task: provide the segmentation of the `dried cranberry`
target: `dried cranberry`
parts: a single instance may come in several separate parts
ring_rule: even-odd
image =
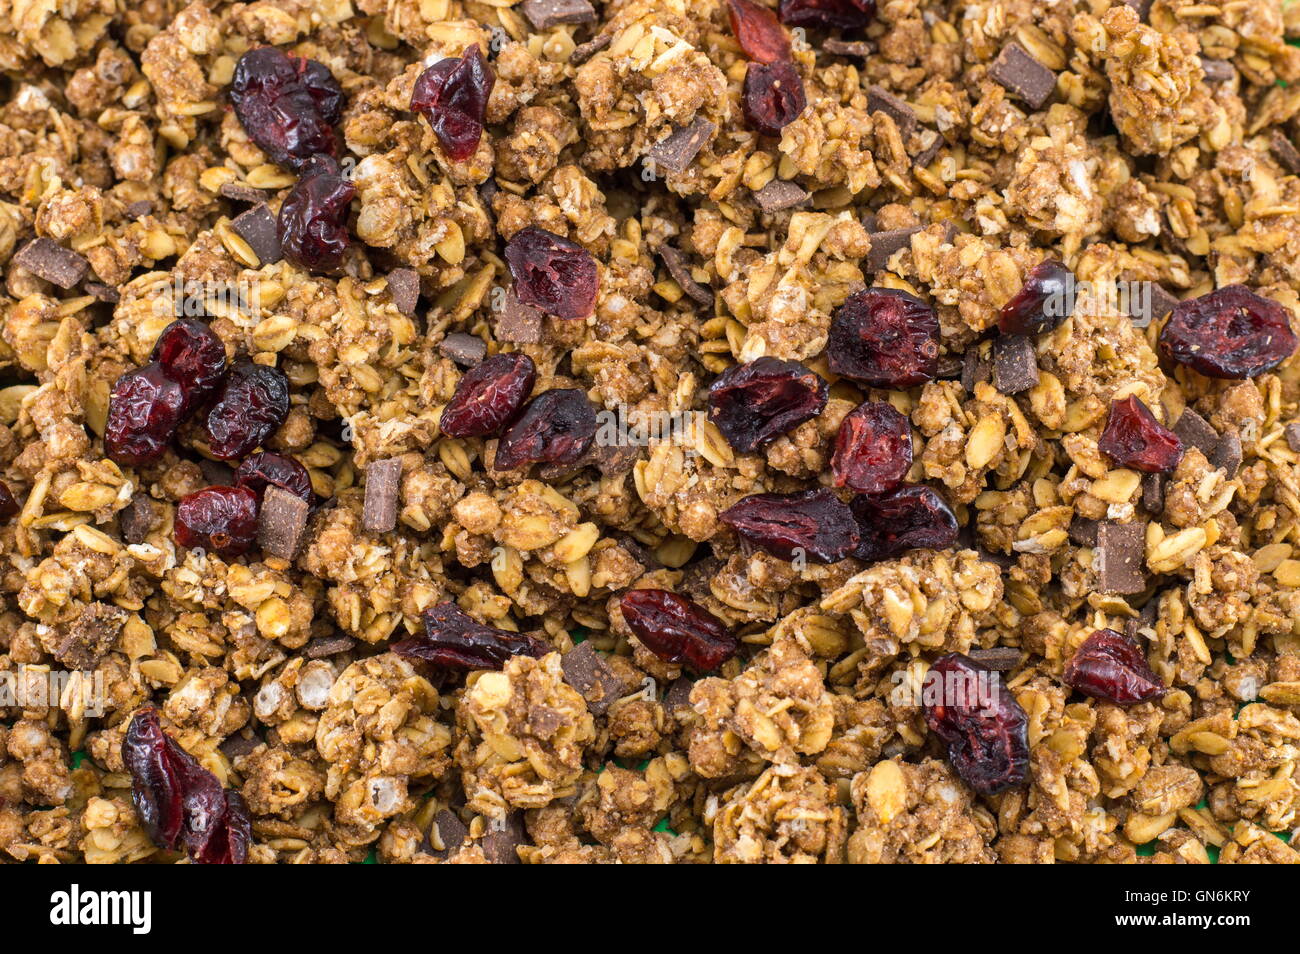
[[[495,82],[495,75],[485,60],[478,44],[470,44],[461,57],[443,59],[424,70],[417,79],[413,89],[410,108],[425,117],[448,157],[454,161],[465,161],[476,152],[483,133],[488,101]]]
[[[1206,376],[1224,379],[1249,379],[1275,367],[1292,354],[1298,340],[1291,327],[1288,310],[1284,306],[1256,294],[1242,285],[1229,285],[1207,294],[1175,305],[1159,339],[1160,352],[1168,359],[1187,366]]]
[[[957,518],[945,500],[932,488],[922,485],[904,485],[883,493],[857,496],[850,503],[850,509],[857,520],[860,532],[860,543],[855,555],[861,559],[870,561],[892,559],[912,549],[945,549],[953,546],[957,540],[959,529]]]
[[[301,177],[283,201],[278,218],[278,229],[282,254],[286,260],[310,272],[323,273],[337,271],[352,241],[346,225],[350,204],[356,193],[355,185],[340,173],[337,163],[332,158],[316,157],[304,169]]]
[[[866,26],[874,16],[876,8],[875,0],[781,0],[780,15],[782,22],[794,26],[851,29]]]
[[[275,486],[299,497],[310,504],[314,502],[314,494],[310,477],[306,467],[294,458],[271,452],[257,452],[245,458],[236,471],[234,480],[235,486],[252,490],[260,502],[268,486]]]
[[[797,362],[764,356],[747,363],[728,368],[711,385],[708,397],[710,419],[733,447],[740,452],[750,453],[819,414],[827,403],[829,389],[826,380]]]
[[[963,654],[951,653],[937,659],[927,675],[923,688],[923,700],[927,725],[947,746],[948,759],[959,776],[978,794],[990,795],[1025,784],[1028,774],[1029,752],[1026,714],[997,674]]]
[[[1176,434],[1159,423],[1145,404],[1134,395],[1113,403],[1106,426],[1098,442],[1098,448],[1120,466],[1150,473],[1167,472],[1173,470],[1183,456],[1183,443]]]
[[[342,117],[344,101],[342,89],[327,67],[320,62],[286,54],[274,47],[263,47],[246,52],[236,65],[230,92],[235,113],[249,138],[277,164],[297,170],[315,155],[334,155],[336,150],[334,128]]]
[[[234,558],[247,552],[255,542],[258,525],[258,495],[247,487],[214,486],[187,495],[181,499],[177,507],[174,523],[174,537],[177,545],[186,548],[201,548],[209,550],[226,559]]]
[[[750,0],[729,0],[729,18],[732,31],[742,49],[750,59],[762,63],[791,60],[791,43],[788,35],[773,11]]]
[[[444,602],[424,611],[422,615],[425,632],[422,636],[407,639],[391,645],[392,651],[400,656],[425,662],[440,668],[466,671],[487,669],[500,670],[509,658],[522,655],[540,658],[552,650],[545,642],[528,635],[504,630],[482,624],[465,613],[454,602]]]
[[[594,309],[598,285],[598,270],[595,260],[586,249],[567,239],[535,226],[529,226],[515,233],[506,246],[504,255],[515,284],[515,295],[521,303],[535,306],[550,315],[570,319],[587,317]]]
[[[1073,311],[1073,274],[1060,262],[1048,259],[1041,262],[1030,271],[1019,292],[1001,308],[998,320],[999,329],[1002,333],[1031,335],[1052,330],[1064,322]]]
[[[20,508],[11,491],[4,481],[0,481],[0,521],[6,521],[11,517],[17,514]]]
[[[840,425],[831,462],[836,486],[846,486],[860,493],[878,493],[892,489],[901,482],[911,467],[913,456],[910,427],[907,418],[886,402],[866,402],[847,415]]]
[[[670,663],[684,663],[699,672],[712,671],[736,653],[739,643],[722,621],[691,600],[671,592],[659,589],[639,589],[629,591],[620,598],[620,606],[624,620],[635,635],[654,655]]]
[[[743,113],[747,126],[763,135],[778,137],[784,127],[796,120],[806,107],[807,103],[801,77],[792,63],[784,61],[769,63],[751,62],[748,66],[743,85]]]
[[[939,349],[939,324],[934,309],[919,298],[900,290],[887,288],[869,288],[853,294],[834,314],[828,336],[827,353],[830,369],[835,373],[873,387],[897,389],[912,387],[933,379],[937,373]]]
[[[241,458],[254,450],[283,424],[289,413],[289,386],[285,375],[277,369],[243,360],[233,364],[205,418],[204,425],[209,449],[213,456],[225,460]]]
[[[524,411],[499,440],[492,469],[500,471],[514,469],[533,463],[566,465],[575,463],[582,458],[593,442],[597,425],[595,412],[583,391],[576,389],[551,389],[540,394],[527,405]]]
[[[148,707],[134,714],[122,743],[122,759],[131,777],[135,810],[150,837],[157,846],[175,851],[183,846],[194,862],[206,864],[243,864],[246,860],[251,828],[247,807],[237,792],[224,790],[218,779],[163,731],[156,708]]]
[[[184,414],[188,414],[210,396],[219,384],[226,369],[226,350],[221,340],[204,322],[191,318],[182,318],[168,325],[159,336],[150,358],[160,365],[167,376],[181,385],[185,397]]]
[[[127,373],[118,378],[111,392],[104,436],[104,445],[108,457],[119,464],[140,465],[156,460],[165,453],[183,417],[186,407],[185,393],[181,385],[167,375],[158,363],[152,362],[141,368]]]
[[[1132,639],[1113,630],[1101,629],[1091,634],[1078,649],[1065,668],[1063,682],[1085,695],[1125,706],[1162,697],[1169,690],[1151,669],[1139,645]]]
[[[767,493],[748,496],[721,513],[720,519],[752,544],[786,561],[802,557],[813,563],[834,563],[854,553],[859,541],[858,527],[850,508],[825,487],[805,492],[789,494]]]
[[[520,352],[500,354],[488,359],[465,373],[440,418],[440,428],[447,435],[458,438],[485,436],[495,432],[515,419],[531,393],[536,379],[536,369],[531,357]]]

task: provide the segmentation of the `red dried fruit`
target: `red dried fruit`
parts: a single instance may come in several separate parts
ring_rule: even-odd
[[[515,419],[531,393],[536,379],[536,366],[529,356],[520,352],[499,354],[486,360],[465,373],[440,418],[440,427],[443,433],[456,438],[479,437],[494,433]]]
[[[1298,340],[1291,327],[1289,310],[1278,303],[1262,297],[1242,285],[1229,285],[1207,294],[1175,305],[1159,337],[1159,349],[1163,356],[1209,377],[1225,379],[1251,378],[1275,367],[1292,354]]]
[[[4,481],[0,481],[0,521],[6,521],[11,517],[17,514],[20,508],[11,491]]]
[[[306,165],[299,180],[282,203],[278,218],[278,232],[283,258],[310,272],[324,273],[338,270],[351,243],[347,222],[350,204],[357,192],[354,184],[340,173],[337,163],[329,157],[316,157]]]
[[[1150,667],[1144,654],[1136,641],[1114,630],[1100,629],[1091,634],[1078,649],[1065,668],[1063,679],[1066,684],[1085,695],[1125,706],[1160,698],[1169,690]]]
[[[750,0],[729,0],[729,18],[732,31],[745,54],[752,60],[762,63],[770,63],[790,60],[792,55],[790,38],[773,11]]]
[[[939,349],[939,323],[933,308],[915,296],[897,289],[869,288],[853,294],[834,314],[828,336],[827,353],[830,369],[835,373],[872,387],[898,389],[912,387],[933,379],[937,373]]]
[[[784,560],[794,560],[799,557],[814,563],[834,563],[853,553],[859,542],[858,526],[850,509],[825,487],[804,492],[788,494],[769,493],[750,495],[720,514],[720,519],[748,542]]]
[[[226,351],[221,339],[204,322],[191,318],[181,318],[167,326],[158,338],[151,355],[151,360],[158,363],[167,376],[181,385],[185,397],[183,414],[188,414],[209,397],[218,386],[226,369]]]
[[[876,9],[875,0],[781,0],[780,15],[782,22],[794,26],[851,29],[868,25],[874,16]]]
[[[263,47],[246,52],[237,63],[230,90],[230,96],[235,113],[247,135],[274,163],[297,171],[314,156],[336,154],[335,128],[342,116],[344,101],[342,89],[326,66],[317,61],[289,55],[274,47]]]
[[[122,759],[132,779],[133,802],[144,828],[157,846],[175,851],[183,846],[193,861],[204,864],[244,864],[252,829],[247,809],[239,793],[223,789],[218,779],[163,731],[156,708],[148,707],[134,714],[122,743]]]
[[[845,486],[860,493],[879,493],[892,489],[902,481],[910,468],[913,460],[911,433],[908,419],[887,402],[865,402],[844,417],[837,435],[831,464],[836,486]]]
[[[927,727],[946,744],[948,759],[959,776],[976,792],[983,795],[992,795],[1024,784],[1028,778],[1029,751],[1026,714],[996,673],[961,653],[950,653],[936,660],[926,677],[923,689],[923,700]]]
[[[1184,449],[1179,437],[1156,420],[1146,405],[1135,396],[1131,396],[1113,403],[1106,426],[1098,442],[1098,448],[1120,466],[1150,473],[1171,472],[1182,458]]]
[[[236,471],[234,481],[235,486],[253,490],[260,504],[267,486],[275,486],[299,497],[311,505],[315,498],[309,473],[303,464],[293,458],[272,452],[257,452],[245,458]]]
[[[1060,262],[1048,259],[1041,262],[1029,272],[1020,290],[1000,309],[998,321],[999,330],[1004,334],[1020,334],[1031,335],[1052,330],[1064,322],[1073,311],[1073,274]]]
[[[594,311],[599,279],[596,261],[586,249],[567,239],[535,226],[529,226],[515,233],[506,246],[504,255],[514,281],[515,295],[521,303],[535,306],[550,315],[566,319],[584,318]]]
[[[807,101],[801,78],[793,64],[784,61],[769,63],[752,62],[748,65],[743,85],[743,114],[748,127],[763,135],[779,137],[783,128],[796,120],[806,107]]]
[[[285,375],[277,369],[243,360],[232,365],[204,419],[204,427],[209,448],[213,456],[225,460],[239,459],[253,451],[283,424],[289,413],[289,386]]]
[[[119,464],[142,465],[158,459],[165,453],[184,415],[186,402],[183,387],[168,376],[155,361],[145,366],[122,375],[115,383],[111,393],[104,435],[104,445],[108,457]]]
[[[624,620],[639,640],[658,658],[671,663],[684,663],[699,672],[712,671],[733,656],[740,645],[722,621],[694,602],[677,594],[660,589],[638,589],[629,591],[620,598],[620,605]]]
[[[454,602],[443,602],[423,612],[424,635],[392,643],[391,650],[399,656],[428,663],[440,668],[466,671],[487,669],[500,670],[509,658],[522,655],[540,658],[551,651],[551,647],[541,640],[528,635],[499,629],[480,623],[465,613]]]
[[[583,391],[576,389],[553,389],[544,392],[532,400],[518,418],[499,440],[493,465],[495,471],[511,470],[533,463],[565,465],[576,463],[590,447],[594,439],[597,426],[595,411]]]
[[[855,554],[860,559],[871,561],[891,559],[913,549],[947,549],[956,543],[959,530],[957,518],[945,500],[932,488],[922,485],[904,485],[883,493],[857,496],[850,503],[850,509],[857,520],[860,532],[860,543]]]
[[[827,403],[829,389],[826,380],[797,362],[764,356],[747,363],[727,368],[711,385],[708,396],[709,418],[733,447],[744,453],[750,453],[819,414]]]
[[[417,79],[413,89],[410,108],[425,117],[448,157],[454,161],[466,160],[476,153],[483,132],[488,102],[495,83],[495,76],[477,44],[470,44],[461,57],[443,59],[424,70]]]
[[[202,548],[213,552],[227,560],[245,554],[252,546],[257,535],[259,503],[257,493],[246,487],[214,486],[186,495],[178,503],[174,523],[174,538],[177,545],[186,548]]]

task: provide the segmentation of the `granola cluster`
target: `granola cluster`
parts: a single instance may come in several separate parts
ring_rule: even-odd
[[[1148,0],[882,0],[858,28],[782,27],[773,0],[164,0],[0,4],[0,268],[0,860],[15,862],[178,862],[142,806],[129,726],[145,710],[248,819],[248,863],[1295,863],[1300,825],[1300,358],[1227,379],[1172,358],[1161,337],[1176,304],[1242,285],[1300,329],[1300,51],[1296,5]],[[120,451],[124,376],[158,365],[161,333],[181,317],[206,325],[230,363],[283,380],[289,404],[255,448],[294,462],[303,484],[258,478],[256,539],[232,549],[221,525],[193,546],[192,494],[241,484],[249,456],[217,453],[204,396],[172,421],[163,451],[133,458]],[[856,501],[838,470],[851,412],[870,401],[901,415],[911,450],[903,487],[925,487],[953,524],[946,544],[895,545],[890,517],[874,517],[829,561],[763,541],[730,510],[743,499],[824,489],[841,505]],[[342,98],[326,175],[342,210],[313,240],[339,237],[336,268],[285,223],[317,167],[233,95],[249,53],[270,46]],[[846,302],[868,287],[917,300],[938,325],[919,384],[875,384],[830,356]],[[924,687],[938,658],[976,659],[1021,723],[1023,765],[994,784],[973,772]],[[827,386],[798,421],[744,449],[710,402],[720,374],[761,361],[814,372]],[[587,315],[545,309],[511,251],[539,229],[598,277]],[[452,426],[446,415],[487,361],[525,355],[529,386],[495,427]],[[1155,471],[1116,458],[1112,409],[1131,397],[1180,442],[1176,467]],[[1052,262],[1068,268],[1070,308],[1033,334],[1010,334],[1007,320]],[[1099,632],[1136,651],[1134,696],[1085,690]],[[522,401],[564,390],[597,415],[597,436],[574,449],[569,427]],[[622,599],[632,589],[682,597],[674,626],[710,625],[709,652]],[[774,136],[756,127],[755,109],[779,106],[792,76],[804,100]],[[490,75],[479,114],[446,89],[479,63]],[[783,31],[785,52],[761,61],[736,24]],[[754,92],[770,74],[785,77],[767,102]],[[258,414],[257,394],[229,413]],[[567,264],[550,281],[580,283]]]

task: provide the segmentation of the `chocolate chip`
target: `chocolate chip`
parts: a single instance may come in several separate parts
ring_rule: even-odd
[[[1284,431],[1284,437],[1290,449],[1294,452],[1300,453],[1300,423],[1293,423],[1287,425]]]
[[[1158,283],[1150,282],[1145,287],[1149,294],[1127,295],[1127,301],[1134,327],[1144,328],[1168,314],[1180,300]]]
[[[575,65],[580,65],[586,62],[597,53],[609,47],[612,42],[613,35],[609,33],[603,33],[576,47],[570,58],[571,62]]]
[[[387,286],[394,305],[402,314],[410,316],[415,314],[420,292],[420,279],[418,274],[414,269],[402,268],[389,272],[387,276]]]
[[[276,217],[264,202],[242,213],[230,222],[231,227],[250,247],[261,265],[272,264],[281,260],[281,250]]]
[[[587,462],[594,464],[604,477],[616,477],[630,472],[641,457],[643,448],[635,444],[625,442],[610,444],[604,444],[597,440],[592,446],[586,457]]]
[[[1032,341],[1026,335],[1004,335],[995,339],[993,346],[993,366],[992,377],[995,388],[1003,394],[1012,395],[1021,393],[1035,386],[1039,380],[1036,352]]]
[[[488,862],[494,864],[516,864],[520,863],[516,848],[527,843],[522,811],[514,811],[507,815],[505,819],[492,821],[479,843]]]
[[[995,647],[991,648],[977,648],[969,650],[967,656],[989,669],[1000,671],[1008,671],[1017,667],[1020,663],[1023,654],[1021,650],[1010,647]]]
[[[1055,88],[1057,77],[1054,72],[1034,58],[1021,46],[1013,41],[1005,46],[989,70],[989,76],[1014,96],[1022,100],[1035,110],[1041,109],[1051,96]]]
[[[647,156],[655,165],[673,173],[680,173],[686,170],[699,152],[713,136],[717,128],[714,123],[702,117],[697,117],[687,126],[678,128],[665,139],[657,143],[648,150]]]
[[[1206,81],[1210,83],[1218,83],[1230,81],[1236,72],[1229,61],[1208,58],[1201,55],[1200,60]]]
[[[1270,146],[1276,158],[1288,171],[1294,174],[1300,174],[1300,152],[1291,140],[1279,130],[1274,129],[1270,138]]]
[[[310,505],[299,496],[275,486],[268,486],[264,494],[259,513],[258,542],[264,553],[290,562],[295,558],[307,525]]]
[[[1235,477],[1243,460],[1243,451],[1239,434],[1234,431],[1227,431],[1219,439],[1210,457],[1211,466],[1225,470],[1228,479]]]
[[[543,314],[540,310],[530,305],[520,302],[512,286],[507,288],[500,309],[495,312],[496,318],[494,332],[498,341],[525,344],[536,344],[542,340]]]
[[[1150,515],[1157,516],[1163,513],[1165,492],[1167,478],[1165,474],[1155,473],[1147,473],[1142,476],[1140,504],[1143,510]]]
[[[876,45],[869,41],[849,41],[832,37],[822,41],[821,48],[824,52],[836,55],[863,58],[871,57],[876,51]]]
[[[35,276],[66,290],[74,287],[84,279],[89,269],[89,263],[85,257],[60,245],[49,238],[42,237],[32,240],[13,255],[13,263]]]
[[[200,471],[209,485],[220,486],[230,486],[234,480],[234,470],[230,465],[224,462],[202,458],[199,462]]]
[[[946,144],[945,138],[934,130],[922,130],[922,135],[927,143],[912,157],[913,167],[925,167],[931,164]]]
[[[865,263],[867,273],[872,274],[885,270],[891,257],[901,249],[910,249],[912,236],[923,230],[921,225],[909,228],[871,232],[870,237],[870,247]]]
[[[1141,592],[1147,587],[1143,570],[1145,558],[1145,529],[1144,524],[1104,522],[1098,527],[1098,543],[1095,553],[1100,593],[1127,595]]]
[[[60,663],[72,670],[92,670],[117,642],[118,636],[128,617],[127,612],[121,608],[100,602],[93,602],[84,606],[53,654]]]
[[[647,571],[662,569],[663,565],[654,554],[643,545],[636,538],[624,532],[613,535],[619,547],[627,553]]]
[[[357,639],[340,634],[328,636],[316,637],[307,643],[303,650],[308,659],[318,659],[325,658],[352,650],[357,644]]]
[[[250,755],[264,744],[264,740],[255,733],[245,736],[241,734],[231,736],[218,746],[223,755],[231,762]]]
[[[596,13],[591,3],[586,0],[525,0],[520,8],[536,30],[546,30],[558,25],[591,23],[596,21]]]
[[[1173,429],[1184,445],[1198,448],[1207,459],[1211,458],[1219,441],[1219,433],[1192,408],[1186,407]]]
[[[795,182],[775,178],[753,195],[763,212],[769,214],[804,205],[809,199],[811,195]]]
[[[153,201],[146,199],[131,202],[125,206],[124,211],[125,216],[132,220],[137,220],[151,214],[154,210],[154,205]]]
[[[132,497],[129,503],[117,514],[123,540],[129,544],[143,543],[148,533],[152,531],[158,522],[157,510],[148,494],[139,490]]]
[[[961,373],[962,386],[967,393],[973,394],[978,383],[990,382],[992,375],[992,364],[986,357],[982,355],[980,345],[976,343],[971,345],[964,354]]]
[[[454,812],[444,809],[435,815],[426,839],[429,853],[444,860],[462,847],[469,836],[469,829]]]
[[[84,286],[85,292],[99,301],[112,304],[117,304],[120,300],[120,294],[115,287],[99,282],[86,282]]]
[[[266,202],[267,194],[264,190],[258,189],[245,184],[233,182],[222,183],[218,191],[221,196],[237,201],[255,204]]]
[[[685,255],[681,251],[666,244],[662,244],[657,247],[657,252],[664,262],[671,276],[688,296],[702,305],[710,307],[713,303],[713,295],[712,291],[696,281],[692,275]]]
[[[446,336],[438,345],[439,352],[461,367],[469,368],[480,364],[486,356],[487,346],[485,342],[477,336],[461,332],[454,332]]]
[[[1098,528],[1100,524],[1099,520],[1084,518],[1076,515],[1072,520],[1068,529],[1068,535],[1070,540],[1077,545],[1091,548],[1097,545]]]
[[[905,141],[917,125],[917,119],[914,110],[903,100],[879,86],[871,86],[868,90],[867,110],[870,115],[881,111],[893,120]]]
[[[663,701],[663,707],[671,714],[675,709],[690,706],[690,696],[693,686],[693,680],[685,676],[681,676],[669,685]]]
[[[964,356],[946,355],[941,355],[938,360],[936,371],[936,377],[941,380],[957,380],[961,378],[964,368]]]
[[[589,710],[596,716],[604,716],[611,705],[625,693],[624,685],[604,659],[592,646],[590,642],[582,642],[561,657],[561,665],[565,681],[582,695],[587,702]]]
[[[396,457],[371,462],[367,465],[365,481],[362,524],[367,531],[390,532],[395,527],[401,474],[401,461]]]

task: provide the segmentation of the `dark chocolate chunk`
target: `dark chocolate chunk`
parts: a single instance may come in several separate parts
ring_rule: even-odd
[[[803,205],[809,200],[810,194],[795,182],[775,178],[754,194],[755,199],[764,213],[774,213]]]
[[[626,552],[647,571],[662,569],[663,565],[654,554],[629,533],[621,532],[614,535],[620,548]]]
[[[1243,460],[1243,451],[1239,434],[1234,431],[1227,431],[1220,438],[1210,458],[1211,466],[1225,470],[1228,479],[1235,477]]]
[[[878,86],[872,85],[868,90],[867,110],[870,115],[880,111],[891,117],[905,141],[917,125],[916,114],[910,106],[900,98]]]
[[[247,736],[239,733],[228,738],[217,747],[231,762],[251,754],[264,744],[264,740],[255,733],[251,733]]]
[[[949,355],[940,355],[937,366],[936,377],[941,380],[957,380],[961,378],[964,368],[964,356]]]
[[[584,459],[584,463],[594,464],[604,477],[616,477],[631,471],[642,455],[643,447],[626,441],[613,444],[603,444],[597,439]]]
[[[121,608],[100,602],[92,602],[84,606],[53,654],[60,663],[72,670],[91,670],[116,644],[120,632],[128,618],[127,612]]]
[[[137,544],[144,541],[148,533],[152,531],[158,522],[157,509],[148,494],[138,490],[124,509],[118,512],[118,518],[123,540],[129,544]]]
[[[503,819],[493,820],[479,842],[481,848],[488,862],[494,864],[516,864],[520,863],[516,848],[527,843],[527,838],[522,811],[513,811]]]
[[[255,204],[265,202],[267,195],[266,191],[249,186],[245,184],[234,182],[228,182],[221,185],[218,191],[221,196],[237,201]]]
[[[1035,59],[1021,46],[1013,41],[1005,46],[989,70],[989,76],[1011,94],[1025,102],[1034,110],[1041,109],[1053,93],[1057,79],[1056,73]]]
[[[199,462],[200,471],[209,485],[220,486],[230,486],[234,480],[234,470],[227,462],[202,458]]]
[[[408,316],[414,315],[416,310],[420,293],[420,279],[418,274],[415,270],[407,268],[400,268],[389,272],[387,276],[387,284],[390,295],[394,304],[401,313]]]
[[[299,496],[271,484],[266,488],[259,511],[258,542],[264,553],[290,562],[295,558],[305,531],[311,505]]]
[[[1191,408],[1186,407],[1173,429],[1185,446],[1193,446],[1199,449],[1207,459],[1211,458],[1219,441],[1219,434],[1207,421]]]
[[[823,51],[831,54],[851,57],[866,58],[876,53],[876,45],[869,41],[847,41],[840,38],[831,37],[822,42],[821,47]]]
[[[988,669],[999,671],[1008,671],[1017,667],[1020,663],[1023,654],[1021,650],[1011,647],[995,647],[991,648],[975,648],[968,651],[968,656]]]
[[[512,286],[507,288],[500,309],[494,313],[496,317],[494,331],[498,341],[522,344],[536,344],[542,340],[543,314],[539,309],[519,301]]]
[[[273,264],[281,259],[281,250],[276,216],[270,210],[266,204],[262,203],[247,210],[231,221],[231,227],[249,246],[257,257],[261,265]]]
[[[536,30],[546,30],[558,25],[591,23],[596,21],[596,12],[589,0],[526,0],[521,5],[521,9]]]
[[[85,292],[99,301],[112,304],[117,304],[120,300],[120,294],[115,287],[99,282],[86,282],[84,286]]]
[[[575,65],[580,65],[586,62],[597,53],[609,47],[612,42],[612,33],[603,33],[577,46],[571,56],[571,62]]]
[[[625,686],[604,659],[592,646],[590,642],[582,642],[562,656],[561,663],[565,681],[582,695],[587,702],[589,710],[595,715],[603,717],[614,702],[624,694]]]
[[[441,354],[450,359],[459,366],[467,368],[480,364],[486,356],[487,346],[485,342],[477,336],[461,332],[454,332],[446,336],[438,345],[438,349]]]
[[[992,379],[992,363],[982,354],[979,343],[973,343],[964,354],[961,373],[961,380],[964,390],[973,395],[977,383],[988,382]]]
[[[1206,82],[1213,83],[1227,82],[1233,78],[1235,71],[1229,61],[1214,59],[1201,56],[1200,61]]]
[[[693,680],[685,676],[681,676],[669,685],[663,701],[663,707],[671,714],[675,709],[683,707],[690,707],[690,696],[693,686]]]
[[[679,250],[666,244],[660,244],[656,250],[673,278],[687,295],[702,305],[710,307],[713,303],[713,292],[695,280],[691,274],[690,267],[685,255]]]
[[[1294,174],[1300,174],[1300,152],[1291,140],[1280,130],[1275,129],[1272,133],[1270,139],[1270,147],[1277,160],[1290,172]]]
[[[435,815],[426,839],[429,853],[444,860],[462,847],[469,836],[469,829],[454,812],[444,809]]]
[[[655,165],[673,173],[680,173],[686,170],[699,152],[713,136],[717,128],[714,123],[698,115],[689,125],[677,129],[666,138],[650,148],[647,155]]]
[[[341,653],[349,651],[357,645],[357,639],[341,634],[317,637],[308,642],[302,651],[310,659],[326,658]]]
[[[1068,535],[1070,540],[1077,545],[1092,548],[1097,545],[1098,528],[1100,524],[1099,520],[1084,518],[1076,515],[1072,520],[1068,529]]]
[[[946,143],[944,137],[935,131],[926,129],[922,131],[923,140],[926,144],[912,157],[914,167],[924,167],[930,165],[939,154]]]
[[[1013,395],[1026,391],[1038,384],[1039,376],[1036,353],[1033,342],[1026,335],[1003,335],[994,340],[993,347],[993,364],[992,379],[997,390],[1004,394]]]
[[[391,531],[395,527],[401,474],[401,462],[397,457],[370,462],[366,469],[362,526],[367,530],[381,532]]]
[[[66,290],[74,287],[84,279],[89,269],[89,263],[85,257],[76,252],[65,248],[49,238],[42,237],[32,240],[13,255],[13,263],[35,276]]]
[[[870,237],[870,247],[865,264],[867,274],[874,274],[885,270],[892,255],[902,249],[910,249],[911,236],[923,230],[921,225],[909,228],[871,232]]]
[[[1146,586],[1145,575],[1143,569],[1145,561],[1145,525],[1136,523],[1124,524],[1104,521],[1098,528],[1098,542],[1095,555],[1099,591],[1108,594],[1128,595],[1142,592]]]
[[[1167,475],[1160,473],[1145,473],[1142,477],[1140,504],[1143,510],[1150,515],[1159,516],[1164,510],[1165,487],[1167,482]]]
[[[1130,316],[1133,320],[1133,326],[1141,328],[1146,327],[1152,322],[1164,318],[1178,302],[1178,298],[1158,283],[1152,282],[1145,285],[1150,294],[1128,294],[1127,301]]]
[[[1287,425],[1284,431],[1284,437],[1290,449],[1294,452],[1300,453],[1300,423],[1293,423]]]
[[[124,212],[127,218],[133,220],[137,220],[153,213],[154,207],[154,203],[150,200],[144,199],[131,202],[125,206]]]

